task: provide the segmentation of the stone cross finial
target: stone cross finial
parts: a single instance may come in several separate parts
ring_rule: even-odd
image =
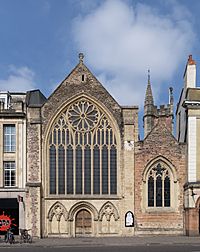
[[[79,62],[83,62],[84,56],[84,54],[83,53],[79,53]]]

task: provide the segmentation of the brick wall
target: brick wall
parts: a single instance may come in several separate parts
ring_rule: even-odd
[[[183,186],[185,182],[186,169],[185,162],[185,145],[178,143],[171,133],[166,127],[162,120],[158,120],[157,125],[153,129],[151,133],[147,137],[144,141],[138,142],[135,147],[135,186],[135,204],[136,228],[138,232],[143,233],[157,233],[179,233],[183,232]],[[143,175],[145,168],[147,164],[158,157],[162,157],[174,166],[177,176],[177,180],[176,184],[177,190],[175,197],[175,204],[173,209],[168,210],[155,208],[150,211],[144,201],[149,199],[145,198],[145,192],[148,193],[145,190],[146,185],[143,181]]]

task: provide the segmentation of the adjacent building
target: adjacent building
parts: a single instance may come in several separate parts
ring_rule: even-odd
[[[27,131],[27,121],[29,114],[29,106],[33,105],[29,98],[41,94],[44,100],[46,100],[39,90],[23,93],[18,93],[0,92],[0,168],[1,166],[0,173],[0,231],[4,233],[11,223],[15,233],[18,233],[18,227],[22,228],[26,227],[27,201],[25,200],[28,191],[27,184],[27,144],[28,140]]]
[[[185,163],[186,155],[186,145],[178,142],[173,135],[173,91],[171,87],[169,90],[169,104],[158,107],[154,105],[154,102],[149,75],[144,106],[144,115],[143,119],[144,123],[144,140],[135,143],[135,163],[134,167],[135,173],[135,185],[137,185],[134,189],[135,194],[134,211],[137,221],[136,230],[136,234],[184,234],[184,220],[183,197],[183,187],[185,183],[186,168]]]
[[[185,220],[185,229],[187,235],[199,235],[200,231],[200,212],[199,208],[200,204],[200,142],[200,89],[196,87],[196,62],[193,60],[190,54],[185,70],[184,75],[184,85],[182,90],[177,108],[176,114],[177,120],[177,138],[180,143],[187,143],[187,153],[186,168],[187,166],[186,183],[184,187],[184,198]]]

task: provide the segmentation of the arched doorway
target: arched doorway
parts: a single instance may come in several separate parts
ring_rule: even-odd
[[[92,220],[90,212],[84,209],[82,209],[76,214],[75,225],[75,235],[78,236],[90,236],[92,233]]]

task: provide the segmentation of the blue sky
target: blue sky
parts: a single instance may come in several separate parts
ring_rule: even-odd
[[[121,105],[138,105],[142,108],[147,80],[147,69],[151,69],[151,82],[156,104],[168,103],[168,89],[170,85],[174,88],[175,102],[177,102],[183,84],[182,79],[188,55],[192,54],[197,63],[197,73],[200,61],[199,31],[200,23],[199,13],[200,9],[200,1],[174,0],[163,1],[153,0],[106,0],[0,0],[0,90],[25,91],[39,88],[47,98],[51,93],[69,73],[78,62],[78,53],[82,51],[85,55],[84,62],[95,75]]]

